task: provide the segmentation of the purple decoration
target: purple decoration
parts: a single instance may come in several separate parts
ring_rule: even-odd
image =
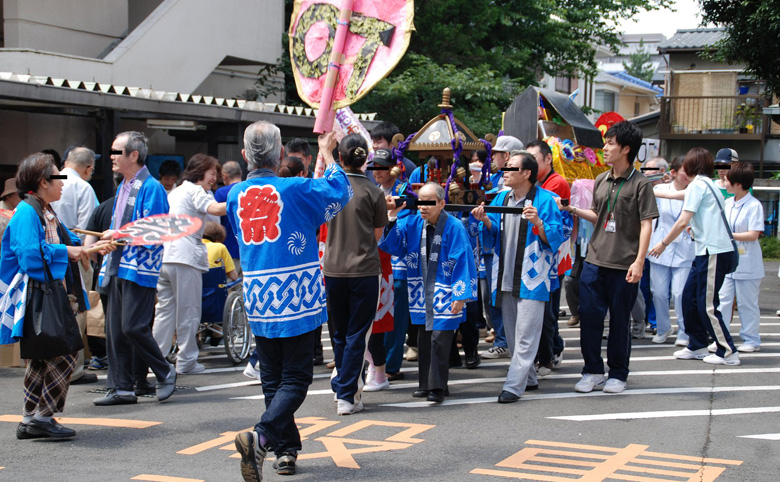
[[[449,109],[442,109],[440,114],[447,116],[451,125],[453,133],[453,139],[451,139],[451,144],[453,151],[453,164],[445,188],[445,202],[449,202],[449,187],[454,177],[456,176],[463,148],[462,141],[460,143],[457,135],[459,132],[456,125],[452,111]]]
[[[492,145],[487,141],[483,139],[478,139],[484,146],[487,153],[486,160],[482,167],[482,172],[479,184],[480,188],[486,184],[487,184],[491,166],[492,162]]]
[[[409,136],[396,147],[392,148],[392,153],[393,157],[400,166],[401,170],[401,181],[403,182],[408,180],[405,167],[403,163],[403,157],[411,141],[417,133],[415,132]],[[409,182],[406,182],[406,195],[417,198]]]
[[[500,137],[504,135],[504,131],[505,130],[501,129],[498,134],[498,137]]]

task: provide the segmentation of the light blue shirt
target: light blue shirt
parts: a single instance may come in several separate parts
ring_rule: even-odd
[[[687,187],[684,199],[683,210],[694,213],[691,223],[695,245],[695,256],[724,253],[734,250],[721,213],[721,207],[725,206],[725,202],[719,189],[708,176],[698,175]],[[708,185],[714,189],[715,195]]]

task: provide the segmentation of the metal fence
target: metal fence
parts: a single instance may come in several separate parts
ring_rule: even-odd
[[[763,108],[765,104],[764,98],[756,95],[744,95],[740,96],[705,96],[697,97],[689,96],[663,97],[661,108],[661,121],[659,125],[661,134],[685,135],[708,134],[762,134],[765,128],[764,123]]]

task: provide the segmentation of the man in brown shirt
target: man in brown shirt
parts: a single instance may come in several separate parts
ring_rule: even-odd
[[[610,171],[601,174],[596,178],[591,209],[583,210],[568,206],[564,209],[593,223],[596,227],[590,241],[580,280],[580,296],[581,350],[585,363],[582,373],[584,377],[574,386],[577,392],[590,392],[595,388],[610,393],[620,393],[625,389],[631,348],[630,313],[636,298],[652,230],[652,219],[659,217],[651,182],[632,165],[642,141],[642,132],[631,122],[622,122],[612,126],[605,134],[604,159],[613,166]],[[607,351],[609,378],[605,378],[601,348],[604,320],[608,309],[610,313],[609,337]]]

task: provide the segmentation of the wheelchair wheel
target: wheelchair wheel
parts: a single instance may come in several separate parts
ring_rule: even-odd
[[[243,294],[239,291],[229,293],[225,303],[223,319],[223,336],[225,348],[228,358],[233,364],[238,364],[246,361],[250,355],[253,349],[253,336],[247,318],[244,306]]]

